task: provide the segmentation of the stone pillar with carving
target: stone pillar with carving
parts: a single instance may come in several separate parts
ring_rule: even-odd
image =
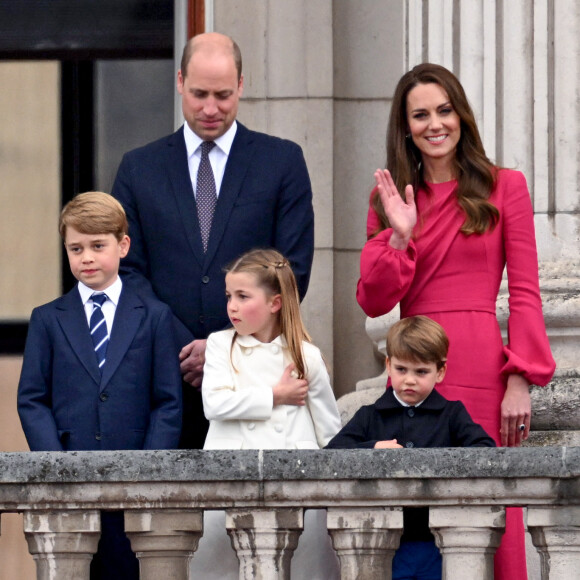
[[[263,580],[290,580],[291,559],[303,529],[303,508],[290,508],[286,509],[272,508],[270,509],[226,510],[226,527],[239,560],[240,580],[252,580],[256,578],[256,571],[259,570],[259,577]]]
[[[90,564],[93,556],[97,549],[100,536],[100,511],[25,511],[24,516],[24,530],[30,553],[36,562],[38,580],[52,580],[56,578],[82,580],[88,580],[90,573]]]
[[[448,506],[444,507],[430,507],[429,524],[443,558],[443,578],[460,578],[464,580],[493,580],[494,574],[494,554],[501,541],[505,526],[505,509],[497,506]]]
[[[199,540],[203,532],[203,519],[201,510],[173,509],[160,510],[125,511],[125,531],[130,540],[132,549],[136,554],[140,563],[140,580],[163,580],[169,578],[188,578],[189,563],[198,545]]]
[[[580,567],[580,506],[536,506],[527,508],[527,524],[534,544],[540,555],[542,578],[561,579],[578,578]]]
[[[368,580],[390,580],[393,556],[398,547],[403,528],[403,519],[402,508],[328,508],[327,527],[332,539],[333,546],[339,557],[341,565],[341,580],[354,580],[361,578]]]

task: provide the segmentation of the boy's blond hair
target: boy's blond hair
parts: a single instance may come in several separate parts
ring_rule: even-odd
[[[393,356],[403,361],[409,361],[421,363],[435,363],[438,369],[443,367],[447,359],[449,340],[443,328],[436,322],[426,316],[419,315],[401,319],[390,328],[387,334],[387,355],[389,359]]]
[[[66,204],[62,211],[60,216],[59,229],[61,237],[65,240],[67,227],[71,227],[83,234],[113,234],[119,242],[128,232],[128,222],[124,209],[116,199],[107,193],[94,191],[79,194]]]

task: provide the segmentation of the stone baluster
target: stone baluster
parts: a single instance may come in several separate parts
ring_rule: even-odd
[[[391,580],[392,560],[395,552],[398,547],[403,527],[403,516],[401,508],[329,508],[327,516],[327,527],[332,539],[333,547],[337,552],[341,565],[341,580],[354,580],[360,578],[367,580]]]
[[[545,507],[528,507],[527,514],[527,524],[534,544],[540,555],[542,580],[566,580],[578,577],[580,568],[580,506],[547,506]]]
[[[226,527],[239,561],[239,580],[252,580],[258,577],[262,580],[290,580],[291,559],[297,546],[299,537],[303,529],[303,508],[295,508],[283,509],[273,508],[271,509],[256,509],[226,510]]]
[[[429,520],[430,527],[443,558],[443,579],[463,578],[461,580],[493,580],[494,575],[493,566],[493,558],[496,550],[500,543],[505,527],[505,508],[497,506],[446,506],[442,507],[430,507]]]
[[[130,540],[132,549],[136,554],[140,563],[140,580],[158,580],[163,579],[184,580],[188,578],[189,563],[198,546],[199,540],[203,533],[203,518],[201,510],[171,509],[163,510],[125,511],[125,531]]]
[[[62,579],[89,580],[90,566],[93,555],[97,550],[100,533],[100,511],[25,511],[24,516],[24,530],[30,553],[36,562],[37,572],[37,580],[57,580]]]

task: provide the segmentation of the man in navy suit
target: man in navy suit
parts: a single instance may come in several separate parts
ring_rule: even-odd
[[[313,256],[313,217],[311,184],[302,151],[295,143],[249,130],[236,120],[239,100],[243,91],[241,55],[237,44],[228,36],[208,32],[192,38],[185,47],[176,81],[186,122],[176,133],[126,154],[121,162],[112,193],[123,204],[128,216],[132,241],[131,250],[122,263],[121,275],[144,295],[153,294],[171,307],[180,348],[181,369],[184,379],[184,417],[181,448],[202,448],[207,430],[199,390],[202,377],[206,336],[228,326],[223,268],[241,254],[255,247],[274,247],[288,258],[296,275],[301,297],[306,293]],[[197,181],[201,158],[201,144],[208,141],[215,143],[209,154],[217,200],[205,250],[198,215]]]
[[[31,316],[18,392],[18,410],[25,435],[32,451],[167,449],[178,447],[181,428],[181,379],[173,334],[172,315],[168,306],[155,299],[138,295],[118,277],[120,260],[129,251],[128,224],[122,206],[110,194],[90,192],[75,197],[62,211],[60,228],[72,272],[79,282],[69,293],[34,310]],[[91,578],[102,580],[137,580],[139,576],[137,560],[124,533],[122,512],[102,512],[101,517],[101,541],[91,566]]]

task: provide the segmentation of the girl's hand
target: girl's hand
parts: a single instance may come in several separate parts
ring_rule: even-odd
[[[273,389],[273,406],[284,405],[304,406],[306,397],[308,393],[308,388],[309,382],[305,379],[298,379],[292,374],[295,369],[295,365],[293,363],[287,366],[278,384]]]
[[[407,248],[414,227],[417,221],[417,212],[414,197],[413,186],[407,185],[405,189],[405,201],[403,200],[396,187],[389,171],[385,170],[377,170],[374,175],[377,185],[377,189],[386,215],[393,230],[393,233],[389,241],[390,245],[396,249],[403,250]]]
[[[392,439],[394,440],[389,440],[377,441],[375,444],[374,448],[377,449],[398,448],[403,448],[401,447],[403,446],[398,444],[396,439]]]
[[[528,438],[530,426],[531,414],[531,401],[528,381],[522,376],[517,374],[513,374],[508,376],[507,387],[501,406],[501,426],[500,433],[502,446],[515,447],[520,446],[521,442]],[[524,430],[520,430],[520,425],[524,425]]]

